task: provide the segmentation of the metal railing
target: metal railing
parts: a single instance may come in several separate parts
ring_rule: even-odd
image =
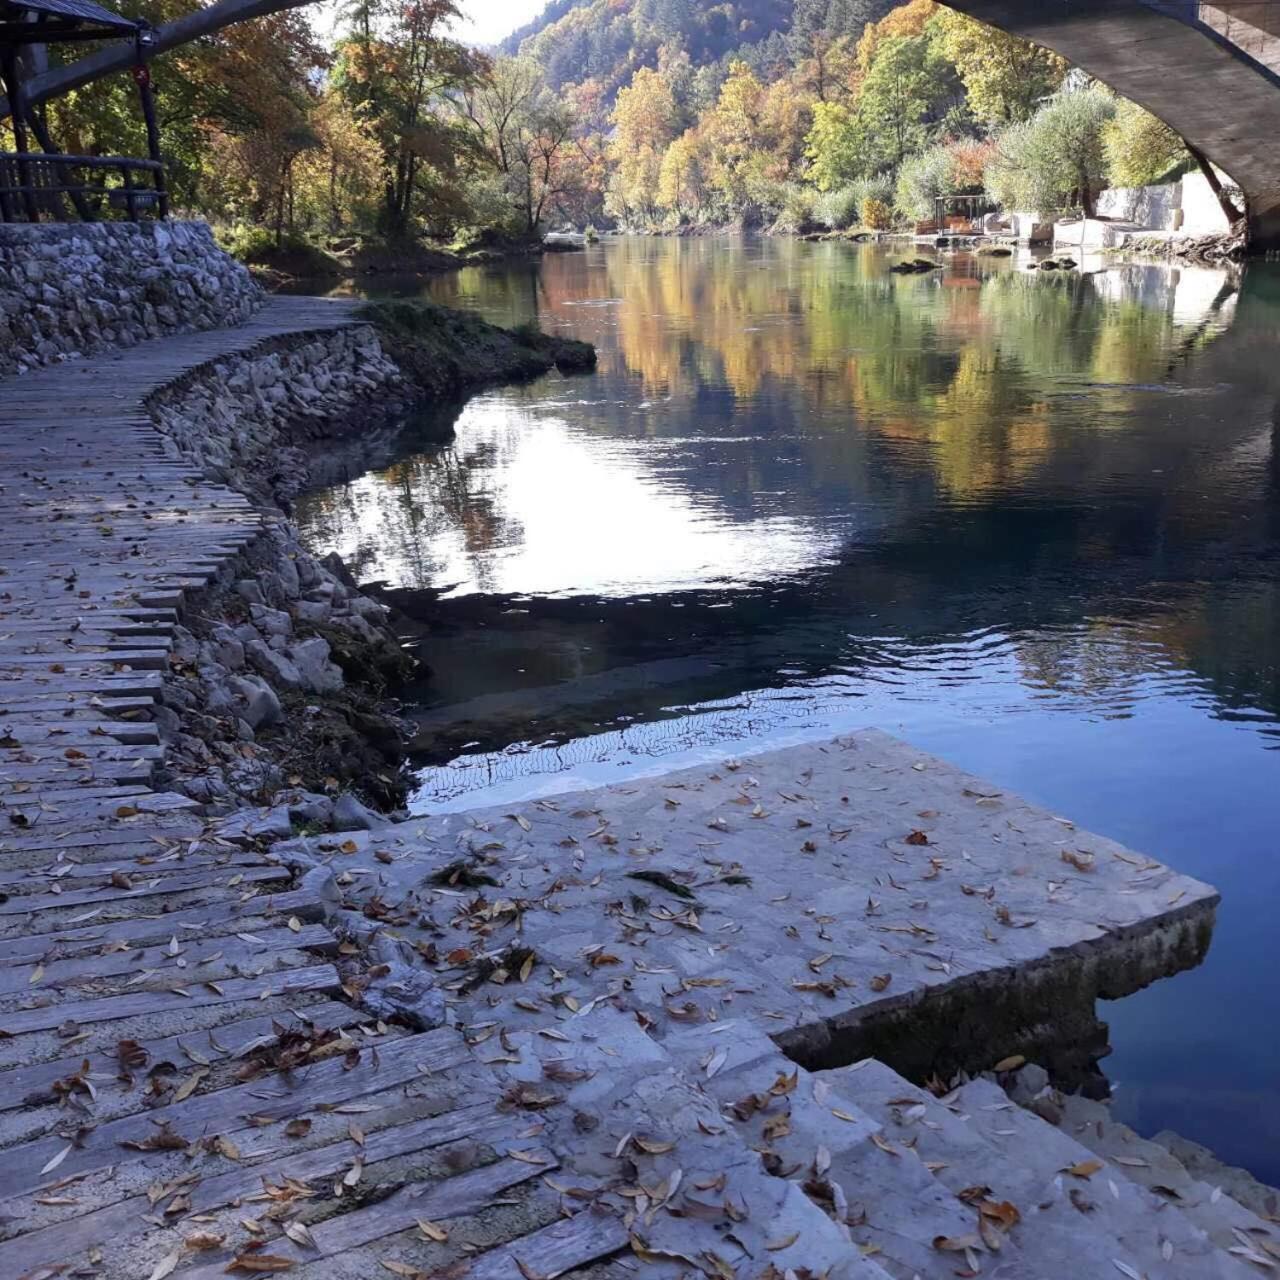
[[[137,222],[145,216],[165,218],[168,212],[163,165],[155,160],[120,157],[86,157],[55,154],[0,152],[0,222],[127,220]]]

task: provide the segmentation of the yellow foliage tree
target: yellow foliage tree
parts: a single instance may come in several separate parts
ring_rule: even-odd
[[[998,126],[1028,119],[1042,100],[1061,85],[1069,65],[1057,54],[950,9],[940,9],[931,21],[940,36],[944,55],[955,65],[967,92],[969,107],[977,118]]]
[[[911,0],[893,9],[879,22],[867,24],[857,46],[856,57],[859,69],[865,74],[870,69],[880,47],[885,41],[896,38],[914,38],[922,35],[930,21],[938,14],[940,6],[933,0]]]

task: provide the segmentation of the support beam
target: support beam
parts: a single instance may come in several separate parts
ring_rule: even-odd
[[[158,27],[149,53],[153,56],[213,34],[235,23],[303,6],[312,0],[216,0],[213,4]],[[24,87],[27,104],[29,108],[117,72],[127,70],[135,64],[135,50],[132,40],[123,40],[63,67],[56,68],[31,78]],[[0,98],[0,120],[13,114],[7,98]]]

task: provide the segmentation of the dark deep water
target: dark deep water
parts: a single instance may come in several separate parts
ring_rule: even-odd
[[[1167,1125],[1273,1181],[1280,1180],[1280,986],[1271,910],[1280,900],[1280,271],[1259,264],[1244,272],[1087,262],[1094,275],[1031,273],[1012,263],[957,255],[935,276],[894,277],[880,250],[789,242],[626,240],[524,266],[469,270],[430,284],[430,295],[505,324],[530,319],[599,344],[600,373],[482,394],[461,410],[452,444],[415,449],[411,424],[395,463],[300,502],[299,520],[314,547],[339,550],[361,578],[387,580],[413,612],[428,588],[444,588],[423,653],[435,675],[417,691],[426,741],[419,808],[462,807],[618,778],[876,724],[1218,886],[1225,897],[1207,964],[1109,1008],[1118,1116],[1150,1134]]]

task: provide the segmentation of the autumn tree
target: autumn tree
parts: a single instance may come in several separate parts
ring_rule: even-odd
[[[389,234],[400,237],[410,231],[418,214],[430,221],[445,221],[458,216],[462,205],[458,185],[461,165],[472,156],[470,131],[442,112],[446,99],[469,88],[486,71],[487,61],[448,36],[449,27],[462,16],[454,0],[414,0],[403,4],[390,0],[354,0],[342,11],[347,33],[339,43],[334,82],[349,104],[367,117],[383,153],[382,225]]]
[[[663,157],[659,175],[658,200],[661,207],[676,214],[678,218],[700,218],[710,205],[711,189],[708,173],[709,164],[705,140],[697,129],[690,129],[672,142]]]
[[[608,205],[610,211],[627,221],[637,214],[645,221],[652,221],[657,211],[657,193],[663,153],[676,136],[678,118],[677,109],[669,84],[658,72],[650,68],[641,68],[635,75],[630,86],[619,92],[611,119],[614,130],[610,153],[614,168]]]
[[[336,235],[347,229],[376,221],[381,167],[381,151],[367,119],[349,109],[341,96],[330,86],[318,95],[309,117],[316,144],[299,155],[296,166],[297,206],[304,226]]]
[[[284,13],[228,28],[196,44],[185,45],[159,59],[152,75],[168,184],[174,204],[222,213],[252,209],[257,220],[267,225],[274,221],[282,174],[309,142],[305,124],[311,94],[310,79],[325,62],[301,14]],[[69,95],[49,100],[37,109],[57,147],[73,154],[146,154],[147,139],[133,84],[126,75],[98,79]],[[179,11],[178,4],[151,4],[148,16],[162,23]]]
[[[943,54],[954,64],[966,90],[969,108],[978,120],[998,127],[1030,118],[1040,103],[1060,87],[1069,65],[1058,54],[950,9],[940,9],[930,22],[936,29]]]

